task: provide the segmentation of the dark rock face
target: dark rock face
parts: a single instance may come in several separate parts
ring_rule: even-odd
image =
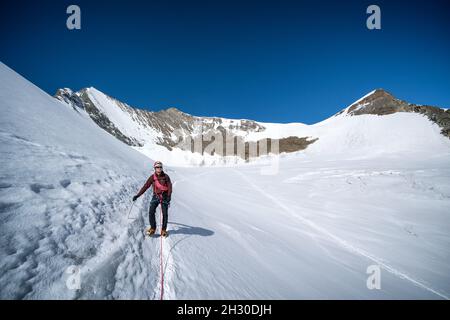
[[[279,146],[280,152],[284,152],[288,153],[306,149],[309,145],[317,141],[318,139],[319,138],[310,139],[310,140],[306,137],[302,137],[290,136],[290,137],[279,139]]]
[[[70,105],[74,110],[78,112],[77,108],[78,109],[84,109],[84,103],[79,96],[73,93],[72,90],[68,89],[69,88],[66,88],[62,89],[58,89],[55,95],[56,98]]]
[[[430,120],[434,122],[441,127],[441,134],[442,134],[450,139],[450,111],[441,109],[437,107],[425,105],[416,105],[396,98],[389,93],[382,89],[377,89],[373,93],[361,100],[351,105],[347,110],[347,114],[351,116],[364,115],[362,114],[385,115],[392,114],[398,112],[410,112],[423,114]],[[339,114],[343,113],[345,109],[338,113]]]

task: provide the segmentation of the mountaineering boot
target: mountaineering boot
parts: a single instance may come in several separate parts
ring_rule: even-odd
[[[148,228],[150,229],[147,229],[146,234],[150,236],[155,234],[156,229],[152,228]]]
[[[168,232],[164,229],[162,229],[161,232],[161,236],[166,237],[168,236]]]

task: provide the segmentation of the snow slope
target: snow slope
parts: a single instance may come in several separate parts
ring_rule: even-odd
[[[448,154],[421,159],[402,155],[364,160],[295,158],[281,160],[281,169],[276,176],[260,175],[260,166],[242,166],[234,169],[218,168],[192,169],[186,179],[177,184],[177,201],[173,211],[171,227],[177,228],[178,224],[196,226],[214,233],[211,237],[202,237],[206,231],[180,238],[171,253],[173,261],[178,261],[173,298],[208,298],[332,299],[396,299],[400,298],[447,299],[450,295],[449,238],[450,222],[450,171],[448,165],[450,158]],[[381,290],[368,290],[366,269],[371,265],[381,265]],[[211,191],[211,186],[217,182],[222,186]]]
[[[434,127],[418,117],[394,117],[383,118],[387,123],[377,122],[378,118],[362,117],[362,123],[351,122],[360,117],[327,119],[348,128],[336,128],[333,135],[325,129],[327,122],[315,126],[335,149],[319,148],[313,152],[291,154],[253,164],[230,167],[165,168],[174,182],[174,193],[169,215],[169,237],[163,241],[164,299],[250,299],[347,299],[448,299],[450,295],[450,167],[450,147]],[[146,180],[152,161],[99,128],[85,113],[77,112],[43,92],[0,63],[1,160],[0,173],[0,299],[160,299],[160,239],[144,239],[142,231],[148,223],[149,192],[137,200],[130,213],[131,198]],[[377,264],[381,269],[381,290],[369,290],[366,285],[367,267]],[[81,268],[81,290],[67,289],[67,269],[71,264]],[[261,174],[261,169],[275,161],[279,169],[272,175]],[[408,127],[416,125],[425,137],[420,141]],[[352,137],[348,132],[356,132],[363,129],[362,141]],[[368,152],[364,143],[372,143],[375,152]],[[389,141],[397,135],[399,141]]]
[[[398,112],[390,115],[379,116],[375,115],[362,115],[354,116],[338,115],[312,125],[296,124],[276,124],[262,123],[268,130],[258,133],[252,133],[247,136],[247,140],[257,140],[268,137],[279,138],[290,136],[311,137],[316,137],[320,139],[307,147],[309,148],[299,153],[319,155],[349,155],[370,156],[382,153],[411,152],[426,153],[430,150],[447,150],[450,146],[450,140],[439,133],[441,130],[438,125],[429,120],[423,115],[415,113]]]
[[[65,272],[69,266],[82,264],[86,267],[85,278],[93,277],[91,284],[101,281],[96,286],[97,294],[106,297],[105,291],[113,284],[122,281],[116,271],[122,266],[132,262],[137,269],[141,265],[141,271],[135,273],[136,277],[127,284],[131,287],[151,283],[153,271],[144,267],[150,264],[151,250],[146,251],[139,239],[137,224],[144,223],[142,219],[131,223],[126,217],[131,204],[130,198],[142,184],[151,166],[151,161],[99,128],[86,114],[78,113],[42,91],[15,73],[4,65],[0,63],[0,129],[1,150],[0,181],[1,246],[0,255],[0,298],[75,298],[84,295],[80,292],[68,290],[65,284]],[[147,258],[133,261],[135,250]],[[97,280],[97,275],[106,280]]]

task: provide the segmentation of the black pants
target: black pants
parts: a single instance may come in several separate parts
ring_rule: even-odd
[[[160,199],[157,194],[153,194],[150,204],[149,215],[150,224],[151,228],[156,229],[156,222],[155,215],[156,209],[160,203]],[[168,205],[167,196],[164,192],[163,195],[162,206],[163,218],[162,225],[162,229],[166,230],[167,228],[168,216]]]

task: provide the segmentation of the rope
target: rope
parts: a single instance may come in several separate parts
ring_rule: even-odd
[[[127,219],[129,219],[130,214],[134,205],[134,202],[133,202],[131,207],[127,216]]]
[[[163,263],[163,237],[161,234],[160,239],[161,237],[160,248],[160,265],[161,283],[161,291],[160,300],[163,300],[164,288],[164,282]],[[160,198],[160,215],[161,227],[162,229],[163,221],[162,202],[162,198]]]

